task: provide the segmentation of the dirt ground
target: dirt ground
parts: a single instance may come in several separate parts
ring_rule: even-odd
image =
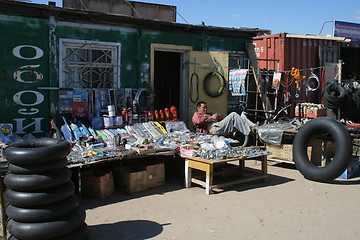
[[[130,195],[119,192],[103,200],[84,198],[80,199],[80,204],[85,208],[87,213],[86,222],[89,227],[89,240],[105,240],[176,239],[180,240],[199,239],[302,239],[359,239],[360,233],[360,177],[346,180],[338,179],[329,184],[315,182],[307,180],[295,169],[294,165],[274,162],[269,162],[269,178],[267,182],[246,183],[217,191],[211,195],[206,195],[203,188],[195,184],[189,189],[184,188],[184,181],[180,174],[171,175],[167,172],[166,185]],[[250,160],[246,165],[255,168],[259,168],[259,163]]]

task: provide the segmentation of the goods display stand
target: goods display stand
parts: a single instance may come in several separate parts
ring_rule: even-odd
[[[188,157],[185,158],[185,184],[186,188],[191,188],[191,183],[195,183],[205,187],[205,193],[208,195],[212,194],[214,188],[221,188],[233,185],[252,181],[256,181],[260,180],[265,181],[267,180],[267,155],[261,155],[259,156],[255,156],[247,157],[245,156],[241,157],[218,160],[207,159]],[[233,181],[220,184],[214,184],[214,169],[215,165],[227,163],[234,161],[239,161],[239,173],[247,172],[246,173],[254,174],[255,176],[245,178]],[[261,173],[257,173],[254,171],[250,171],[250,169],[245,168],[245,160],[256,160],[261,161]],[[197,178],[192,177],[192,169],[196,169],[202,171],[206,173],[206,179],[207,180],[203,181]]]

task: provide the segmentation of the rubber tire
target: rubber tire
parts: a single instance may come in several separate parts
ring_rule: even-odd
[[[36,174],[53,171],[56,170],[66,167],[68,163],[67,158],[63,158],[49,163],[38,164],[34,165],[29,165],[21,164],[17,165],[15,164],[9,163],[8,167],[8,171],[9,171],[16,174]]]
[[[87,239],[87,237],[89,233],[87,224],[84,222],[79,228],[72,232],[66,235],[59,237],[50,239],[53,240],[83,240]],[[7,239],[10,240],[22,240],[12,236],[11,236]]]
[[[17,238],[21,239],[34,240],[38,240],[51,239],[63,236],[71,233],[76,230],[82,226],[85,220],[86,215],[85,211],[79,206],[69,213],[63,216],[47,222],[29,223],[24,223],[15,221],[12,219],[9,220],[7,224],[7,228],[11,235]]]
[[[87,224],[84,222],[79,228],[70,233],[66,235],[62,236],[52,239],[53,240],[83,240],[87,239],[89,233]]]
[[[8,172],[8,168],[9,162],[5,160],[6,161],[0,161],[0,173],[1,177],[4,177],[7,172]]]
[[[313,119],[308,122],[301,127],[295,137],[293,145],[293,157],[296,167],[306,179],[318,182],[330,182],[340,176],[346,169],[352,157],[352,141],[348,133],[343,125],[337,121],[329,118],[322,117]],[[342,146],[337,148],[333,159],[330,163],[323,167],[315,166],[309,159],[307,152],[308,144],[314,133],[329,133],[333,138],[337,146]]]
[[[3,155],[10,163],[17,164],[39,164],[52,162],[55,160],[61,159],[65,157],[69,154],[71,150],[71,146],[69,142],[65,140],[61,139],[49,138],[38,138],[40,139],[35,139],[14,143],[10,145],[3,151]]]
[[[39,191],[55,187],[66,183],[71,179],[72,173],[70,169],[64,167],[62,169],[46,173],[40,174],[22,175],[9,172],[5,175],[4,182],[5,186],[13,190],[18,191]]]
[[[224,93],[224,92],[226,88],[226,81],[222,75],[220,73],[216,72],[211,72],[204,78],[203,87],[206,94],[212,97],[217,97]],[[220,88],[215,92],[211,92],[209,88],[209,82],[213,76],[216,76],[220,82]]]
[[[5,212],[8,217],[16,221],[21,222],[27,223],[38,222],[48,221],[50,220],[64,215],[75,209],[78,205],[78,197],[74,194],[66,199],[62,201],[51,204],[41,206],[37,208],[22,208],[18,207],[8,204],[5,209]]]
[[[40,206],[50,204],[61,201],[69,197],[74,193],[75,187],[72,181],[68,181],[68,182],[60,186],[50,189],[45,192],[23,192],[15,191],[11,189],[6,189],[4,196],[5,200],[10,204],[18,207],[31,208],[39,207]]]

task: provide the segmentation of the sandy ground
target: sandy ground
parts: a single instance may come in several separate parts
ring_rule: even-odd
[[[203,188],[193,184],[193,188],[185,189],[181,174],[174,174],[167,172],[166,185],[131,195],[119,192],[103,200],[84,198],[80,199],[80,204],[85,208],[87,213],[86,222],[89,227],[89,240],[105,240],[120,239],[124,240],[155,239],[176,239],[180,240],[217,239],[325,239],[360,239],[360,177],[346,180],[339,179],[330,184],[318,183],[307,180],[295,169],[293,165],[273,162],[269,162],[269,179],[267,183],[260,182],[250,183],[229,187],[207,196]],[[251,161],[247,166],[260,168],[256,162]]]

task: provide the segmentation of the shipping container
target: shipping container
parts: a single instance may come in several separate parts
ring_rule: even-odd
[[[322,64],[320,51],[323,47],[336,46],[345,39],[341,37],[331,37],[312,35],[302,35],[283,33],[253,37],[253,42],[255,45],[255,51],[258,59],[275,59],[279,60],[279,67],[276,62],[266,61],[259,61],[260,69],[286,71],[290,71],[293,66],[300,69],[306,69],[317,68]],[[324,61],[328,62],[337,62],[339,58],[339,55],[333,57]]]

